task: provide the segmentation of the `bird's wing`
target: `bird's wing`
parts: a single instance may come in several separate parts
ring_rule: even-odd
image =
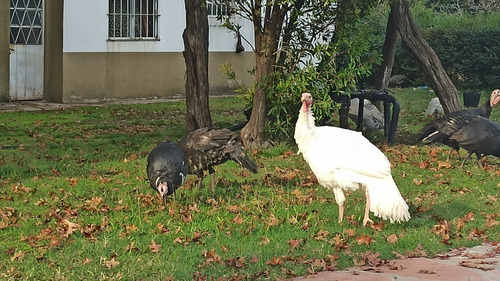
[[[317,171],[325,175],[337,172],[341,170],[346,176],[363,178],[367,177],[384,178],[390,176],[390,163],[387,158],[381,151],[358,132],[332,127],[317,127],[311,140],[310,145],[304,156],[305,156],[312,169]]]

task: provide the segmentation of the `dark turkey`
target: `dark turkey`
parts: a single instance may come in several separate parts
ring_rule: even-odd
[[[438,129],[422,140],[423,143],[442,142],[446,140],[457,144],[459,148],[465,149],[468,153],[460,166],[461,168],[470,156],[470,155],[475,154],[478,160],[478,164],[482,169],[481,157],[488,155],[492,155],[500,157],[500,124],[478,115],[453,115],[448,117],[444,123],[442,123]]]
[[[183,183],[188,173],[188,168],[184,153],[175,143],[168,141],[164,141],[156,146],[149,154],[147,160],[147,174],[149,181],[151,187],[160,193],[160,194],[165,201],[167,196],[175,192]]]
[[[418,140],[422,141],[430,135],[436,131],[447,122],[447,120],[451,117],[469,115],[476,115],[488,118],[490,117],[492,111],[492,107],[497,104],[500,100],[500,90],[495,88],[492,92],[489,100],[482,106],[478,108],[474,109],[465,109],[456,111],[449,114],[441,118],[437,119],[420,130],[418,134]],[[452,151],[456,151],[460,158],[459,152],[460,146],[453,140],[446,138],[442,138],[439,142],[443,143],[451,148],[448,155],[447,160],[448,161],[452,152]]]
[[[244,149],[242,144],[235,133],[228,129],[218,129],[205,127],[194,131],[186,135],[178,144],[186,156],[188,165],[188,173],[193,174],[198,176],[198,187],[200,187],[204,176],[204,171],[208,171],[212,178],[211,187],[213,190],[215,183],[214,166],[224,163],[229,160],[232,160],[251,172],[256,173],[258,170],[256,163],[249,157]]]

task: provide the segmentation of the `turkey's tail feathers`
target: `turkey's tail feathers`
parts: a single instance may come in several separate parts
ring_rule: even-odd
[[[408,206],[401,195],[392,177],[390,177],[383,179],[375,179],[366,185],[370,198],[370,209],[374,214],[374,215],[383,219],[388,220],[392,223],[397,222],[404,222],[410,220],[410,214],[408,211]]]
[[[422,143],[427,144],[438,142],[441,142],[447,138],[449,137],[445,134],[439,131],[434,131],[434,132],[430,134],[426,137],[422,139]]]
[[[254,173],[258,173],[258,167],[256,163],[250,158],[243,148],[239,148],[229,154],[231,160],[233,160],[246,169]]]
[[[417,135],[417,139],[418,141],[422,141],[438,129],[438,126],[436,122],[432,122],[421,129]]]

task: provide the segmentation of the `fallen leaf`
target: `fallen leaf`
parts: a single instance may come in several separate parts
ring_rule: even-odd
[[[362,233],[359,237],[355,237],[355,239],[358,245],[364,244],[368,245],[375,241],[372,237],[368,236],[366,236],[363,234]]]
[[[93,260],[94,259],[84,258],[86,259],[82,261],[82,263],[83,265],[91,263]]]
[[[266,264],[273,266],[280,265],[284,262],[283,261],[281,257],[278,257],[274,256],[271,260],[267,261],[266,260]]]
[[[236,216],[232,221],[232,223],[237,224],[238,224],[238,225],[243,223],[244,222],[240,215],[241,214],[237,214]]]
[[[77,230],[81,229],[80,228],[80,225],[75,223],[73,223],[68,220],[64,219],[62,222],[64,226],[64,233],[61,235],[66,238]]]
[[[392,244],[396,242],[398,239],[397,235],[393,234],[391,234],[391,235],[387,237],[387,241]]]
[[[161,246],[161,244],[156,244],[154,240],[152,240],[152,244],[147,246],[151,249],[151,252],[156,253],[158,253]]]
[[[268,237],[263,237],[260,242],[261,245],[266,245],[270,243],[270,241]]]
[[[436,274],[438,273],[434,270],[419,270],[418,273],[427,274]]]
[[[118,266],[120,263],[117,259],[116,261],[114,256],[112,259],[108,261],[104,261],[104,265],[108,268],[110,268]]]
[[[419,186],[424,182],[421,180],[417,179],[413,179],[413,183],[418,186]]]
[[[301,239],[292,239],[287,243],[291,246],[290,248],[292,251],[300,245]]]
[[[132,241],[130,245],[129,243],[128,247],[127,245],[125,249],[127,250],[125,251],[130,251],[135,250],[137,253],[139,250],[135,245],[135,241]]]

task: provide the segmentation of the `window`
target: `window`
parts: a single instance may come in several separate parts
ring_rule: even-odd
[[[42,9],[43,5],[43,0],[27,0],[23,1],[17,0],[10,0],[10,44],[42,45],[43,29],[42,25],[43,19]]]
[[[216,4],[215,1],[211,1],[207,0],[207,3],[206,3],[208,11],[208,16],[223,16],[228,15],[228,8],[226,5],[220,4]]]
[[[159,39],[158,34],[158,0],[109,0],[109,28],[108,35],[110,40],[127,40]]]

